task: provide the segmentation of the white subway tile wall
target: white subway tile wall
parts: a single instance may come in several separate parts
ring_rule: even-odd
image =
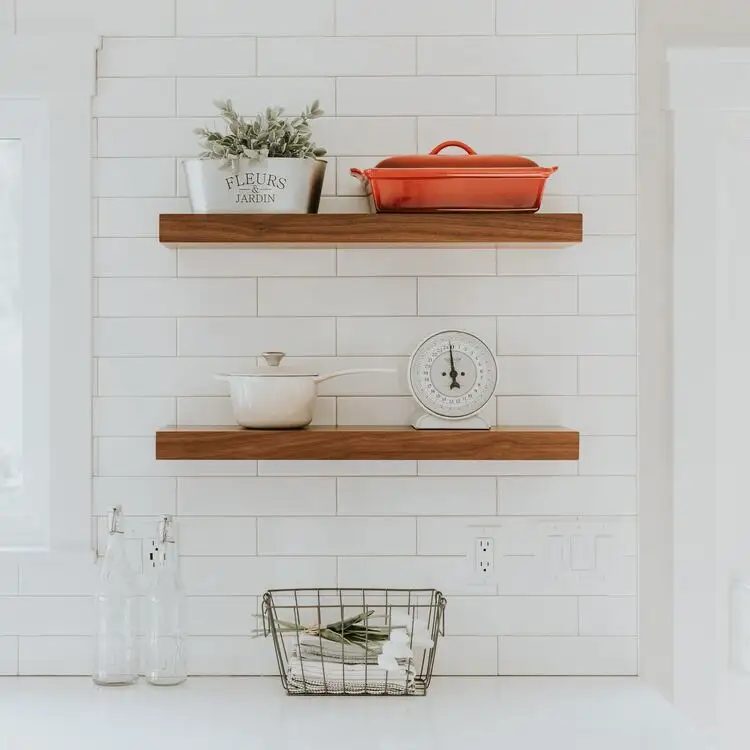
[[[506,36],[456,36],[434,37],[423,36],[418,39],[418,73],[430,75],[556,75],[577,73],[577,38],[573,36],[520,37]]]
[[[450,134],[451,138],[463,141],[479,152],[499,152],[545,154],[578,154],[578,118],[574,116],[530,116],[512,115],[496,117],[418,117],[418,145],[421,152],[429,152]],[[540,161],[549,162],[547,156]]]
[[[180,77],[176,79],[177,85],[177,101],[176,114],[181,117],[211,117],[216,113],[217,87],[228,92],[219,94],[219,98],[231,98],[236,108],[243,112],[253,112],[266,108],[269,101],[292,112],[300,111],[310,102],[309,95],[314,90],[324,111],[333,111],[335,96],[335,80],[331,78],[281,78],[257,77],[217,81],[213,78],[186,78]]]
[[[30,33],[88,29],[104,35],[95,108],[95,283],[94,518],[101,538],[107,508],[121,502],[129,516],[130,553],[139,568],[160,513],[176,513],[182,545],[182,571],[188,598],[190,669],[193,674],[274,674],[271,644],[248,638],[260,596],[267,588],[302,586],[436,586],[450,597],[436,671],[442,674],[633,674],[637,672],[636,441],[637,437],[635,0],[537,0],[533,3],[481,0],[422,0],[363,3],[359,0],[277,0],[258,9],[246,0],[131,0],[127,5],[108,0],[19,0],[0,9],[0,30]],[[319,98],[327,115],[314,123],[315,136],[330,152],[324,211],[364,210],[359,189],[347,172],[390,154],[428,151],[443,140],[461,139],[481,152],[522,153],[561,170],[551,180],[543,211],[583,211],[586,240],[579,246],[555,250],[515,248],[164,248],[157,240],[158,213],[188,210],[181,160],[198,152],[194,128],[215,122],[214,99],[231,98],[246,116],[270,104],[293,112]],[[396,367],[397,375],[364,375],[325,383],[316,420],[326,423],[408,422],[413,408],[404,376],[409,355],[422,338],[442,328],[466,329],[482,337],[500,356],[500,385],[488,418],[501,424],[561,423],[582,431],[581,462],[323,461],[156,462],[153,430],[166,423],[232,421],[225,388],[212,374],[255,368],[259,351],[286,350],[293,364],[325,371],[353,367]],[[96,566],[85,557],[0,564],[0,674],[85,674],[90,670]],[[478,584],[470,554],[477,535],[495,538],[495,577]]]
[[[606,74],[635,74],[636,68],[635,35],[582,36],[578,37],[578,73]]]

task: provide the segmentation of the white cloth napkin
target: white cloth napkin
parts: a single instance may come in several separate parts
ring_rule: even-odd
[[[403,671],[387,671],[379,667],[366,664],[351,664],[333,663],[322,661],[318,658],[313,660],[301,659],[295,653],[290,660],[287,671],[290,692],[342,694],[411,694],[415,692],[414,678],[415,672],[411,666]]]

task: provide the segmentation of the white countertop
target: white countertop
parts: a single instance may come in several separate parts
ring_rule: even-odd
[[[122,688],[98,688],[85,678],[0,678],[0,748],[11,750],[137,750],[144,747],[160,750],[255,750],[464,750],[504,748],[522,750],[708,750],[709,745],[699,740],[682,717],[662,697],[633,678],[435,678],[426,698],[361,698],[287,697],[276,678],[193,678],[182,686],[154,688],[145,684]]]

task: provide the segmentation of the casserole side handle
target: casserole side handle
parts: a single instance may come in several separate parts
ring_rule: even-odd
[[[356,168],[350,168],[350,174],[358,180],[364,185],[367,185],[369,181],[368,177],[362,169]]]

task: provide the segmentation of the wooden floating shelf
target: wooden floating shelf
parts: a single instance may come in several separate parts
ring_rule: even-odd
[[[478,212],[331,214],[162,214],[159,218],[159,239],[162,244],[171,245],[207,244],[212,245],[269,244],[382,244],[391,245],[470,244],[483,243],[517,245],[537,244],[546,245],[566,245],[580,243],[583,237],[582,214],[535,214]]]
[[[402,426],[317,426],[296,430],[249,430],[234,426],[183,426],[163,428],[156,433],[156,458],[160,460],[521,460],[577,460],[579,456],[579,433],[562,427],[497,427],[487,430],[418,430]]]

